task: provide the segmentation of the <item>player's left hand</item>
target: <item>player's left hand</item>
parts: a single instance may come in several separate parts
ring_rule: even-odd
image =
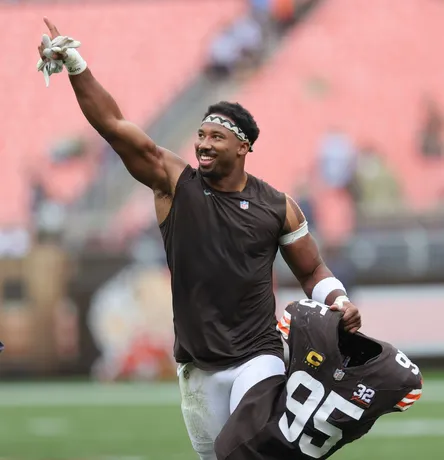
[[[343,313],[342,321],[344,328],[345,332],[355,333],[360,329],[361,325],[361,316],[359,311],[357,307],[352,303],[348,301],[344,301],[341,305],[333,303],[329,308],[334,311],[339,311]]]

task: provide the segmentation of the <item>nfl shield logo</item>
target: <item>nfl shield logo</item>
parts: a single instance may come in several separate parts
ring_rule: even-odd
[[[333,376],[336,381],[338,381],[342,380],[345,375],[344,371],[343,371],[340,369],[336,369]]]
[[[249,202],[244,200],[245,201],[240,201],[240,208],[244,210],[247,210],[249,207]]]

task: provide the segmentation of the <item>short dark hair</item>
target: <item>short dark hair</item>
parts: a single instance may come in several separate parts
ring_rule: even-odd
[[[252,146],[259,136],[260,130],[254,118],[250,112],[238,103],[231,103],[226,101],[222,101],[210,106],[204,116],[204,120],[208,115],[216,113],[223,115],[233,120],[245,134],[250,142],[251,146]]]

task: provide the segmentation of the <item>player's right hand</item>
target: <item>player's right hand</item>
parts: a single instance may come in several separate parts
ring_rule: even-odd
[[[38,48],[40,56],[43,61],[50,59],[55,60],[63,60],[66,56],[66,50],[69,48],[77,48],[80,46],[80,42],[74,40],[69,37],[62,36],[55,25],[46,17],[44,17],[44,21],[49,30],[50,36],[46,34],[43,35],[41,44]]]
[[[63,62],[67,59],[69,49],[78,48],[81,43],[67,36],[61,36],[57,28],[49,19],[45,17],[44,21],[49,30],[50,36],[44,34],[40,45],[38,48],[40,58],[37,64],[38,71],[42,71],[44,75],[46,86],[49,86],[49,77],[54,73],[60,73],[63,69]]]

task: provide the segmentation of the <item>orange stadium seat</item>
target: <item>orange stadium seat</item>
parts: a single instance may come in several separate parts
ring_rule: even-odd
[[[255,152],[249,160],[249,170],[276,186],[291,192],[302,177],[310,176],[321,136],[331,125],[339,125],[359,144],[370,141],[378,147],[401,182],[406,198],[413,209],[426,209],[434,206],[443,190],[444,161],[428,162],[418,153],[417,140],[422,114],[422,103],[425,95],[430,95],[444,107],[444,68],[438,61],[444,42],[441,25],[444,20],[444,4],[430,0],[393,0],[388,7],[386,0],[353,0],[333,0],[322,4],[307,22],[295,28],[286,38],[280,51],[263,71],[236,98],[253,112],[263,130]],[[319,194],[318,209],[328,231],[340,232],[352,229],[352,224],[335,202],[336,198]]]
[[[444,46],[442,24],[444,20],[444,3],[431,0],[392,0],[389,6],[386,0],[332,0],[320,4],[317,10],[285,37],[277,53],[257,75],[253,77],[233,99],[245,105],[255,116],[261,129],[261,134],[254,151],[247,160],[247,170],[290,194],[301,180],[312,181],[313,167],[322,134],[333,125],[339,125],[360,145],[370,141],[377,146],[400,181],[407,201],[414,211],[433,207],[444,190],[444,161],[426,161],[418,151],[418,133],[422,117],[422,103],[425,96],[431,96],[444,107],[444,68],[439,60]],[[339,194],[318,193],[316,205],[326,237],[337,241],[351,232],[354,224],[347,199]],[[125,211],[128,220],[118,219],[127,230],[145,221],[153,208],[147,207],[147,195],[139,190],[135,199]],[[195,162],[192,144],[188,143],[181,155]]]
[[[183,2],[143,2],[137,1],[34,4],[0,5],[0,37],[5,46],[8,61],[4,63],[0,84],[0,153],[2,160],[0,180],[2,190],[0,206],[0,225],[29,225],[30,180],[37,176],[45,180],[47,192],[65,202],[75,199],[85,188],[95,173],[95,159],[72,162],[67,166],[55,167],[50,164],[48,153],[55,141],[74,135],[90,136],[97,141],[79,109],[67,78],[56,75],[52,77],[49,89],[45,88],[42,75],[37,73],[35,66],[38,58],[36,49],[42,34],[46,32],[42,17],[47,14],[62,32],[82,41],[82,54],[101,83],[113,94],[127,118],[143,124],[148,123],[203,66],[207,41],[244,10],[245,4],[236,0],[224,0],[224,9],[218,0]]]

